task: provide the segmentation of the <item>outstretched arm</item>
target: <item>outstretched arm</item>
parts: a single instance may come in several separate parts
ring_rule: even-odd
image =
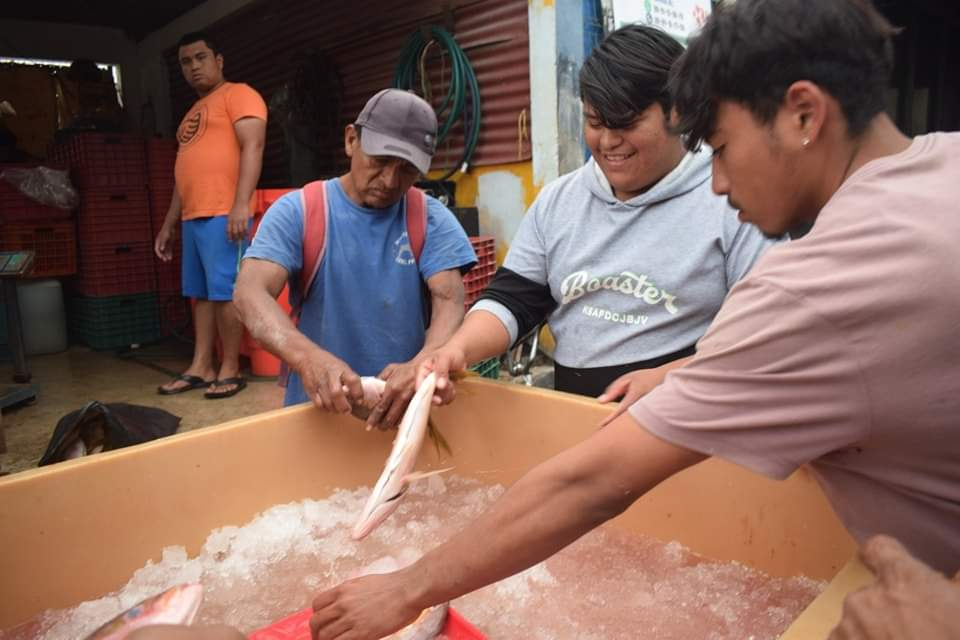
[[[629,416],[623,416],[608,427],[528,472],[486,513],[446,543],[425,555],[421,560],[400,572],[350,581],[316,596],[311,624],[315,639],[364,640],[381,638],[410,622],[425,608],[449,600],[516,573],[540,562],[607,520],[621,513],[642,495],[673,474],[702,460],[704,455],[672,445],[648,433]]]

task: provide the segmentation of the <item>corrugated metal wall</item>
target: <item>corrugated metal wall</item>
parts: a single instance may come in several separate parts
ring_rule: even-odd
[[[520,135],[521,112],[529,131],[530,99],[527,0],[428,0],[406,3],[378,0],[357,3],[299,0],[275,0],[252,4],[207,29],[224,54],[227,79],[250,83],[267,99],[293,75],[293,54],[307,48],[325,51],[333,60],[343,82],[342,126],[354,119],[367,98],[378,90],[391,85],[401,49],[411,33],[422,25],[440,25],[451,31],[473,65],[480,86],[482,119],[479,141],[472,163],[478,166],[530,159],[529,139]],[[280,126],[272,121],[268,131],[261,186],[284,186],[288,183],[287,154]],[[172,112],[178,121],[196,98],[181,76],[174,49],[166,55],[170,67]],[[449,167],[461,157],[463,146],[462,126],[458,125],[435,157],[433,168]],[[434,95],[444,96],[447,87],[438,78],[442,70],[450,71],[433,46],[428,62]],[[344,167],[341,126],[331,153],[331,172]]]

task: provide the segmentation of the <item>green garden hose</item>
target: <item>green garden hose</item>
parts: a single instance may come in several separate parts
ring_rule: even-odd
[[[435,43],[445,50],[451,62],[451,70],[448,91],[439,106],[435,108],[439,124],[437,146],[443,142],[458,119],[464,118],[464,149],[460,161],[438,180],[445,180],[457,171],[466,172],[476,148],[481,125],[479,88],[474,71],[466,55],[449,32],[439,26],[432,26],[428,29],[419,29],[413,32],[401,52],[394,76],[394,87],[416,91],[429,100],[429,87],[423,62],[429,47]],[[429,31],[430,40],[424,38],[424,31]],[[467,93],[471,98],[467,103]]]

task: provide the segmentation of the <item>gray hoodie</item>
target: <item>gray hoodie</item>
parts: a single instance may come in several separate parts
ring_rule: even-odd
[[[650,190],[624,203],[616,199],[594,160],[545,186],[523,220],[503,266],[538,284],[547,284],[558,306],[548,319],[557,343],[554,358],[563,366],[577,368],[605,367],[656,358],[694,345],[705,332],[729,290],[775,240],[766,239],[754,226],[740,223],[725,198],[711,193],[711,156],[706,150],[690,155]],[[503,304],[482,298],[470,311],[481,309],[494,313],[511,334],[511,345],[517,337],[517,321]]]

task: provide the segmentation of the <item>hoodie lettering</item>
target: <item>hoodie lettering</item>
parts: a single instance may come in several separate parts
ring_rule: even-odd
[[[676,315],[679,311],[676,296],[658,287],[644,274],[639,275],[628,271],[624,271],[617,275],[602,277],[591,277],[588,271],[582,270],[569,274],[561,284],[561,304],[567,304],[580,298],[589,293],[593,293],[601,289],[615,292],[632,297],[643,302],[648,305],[657,305],[662,303],[665,310],[672,315]],[[584,313],[588,313],[584,307]]]

